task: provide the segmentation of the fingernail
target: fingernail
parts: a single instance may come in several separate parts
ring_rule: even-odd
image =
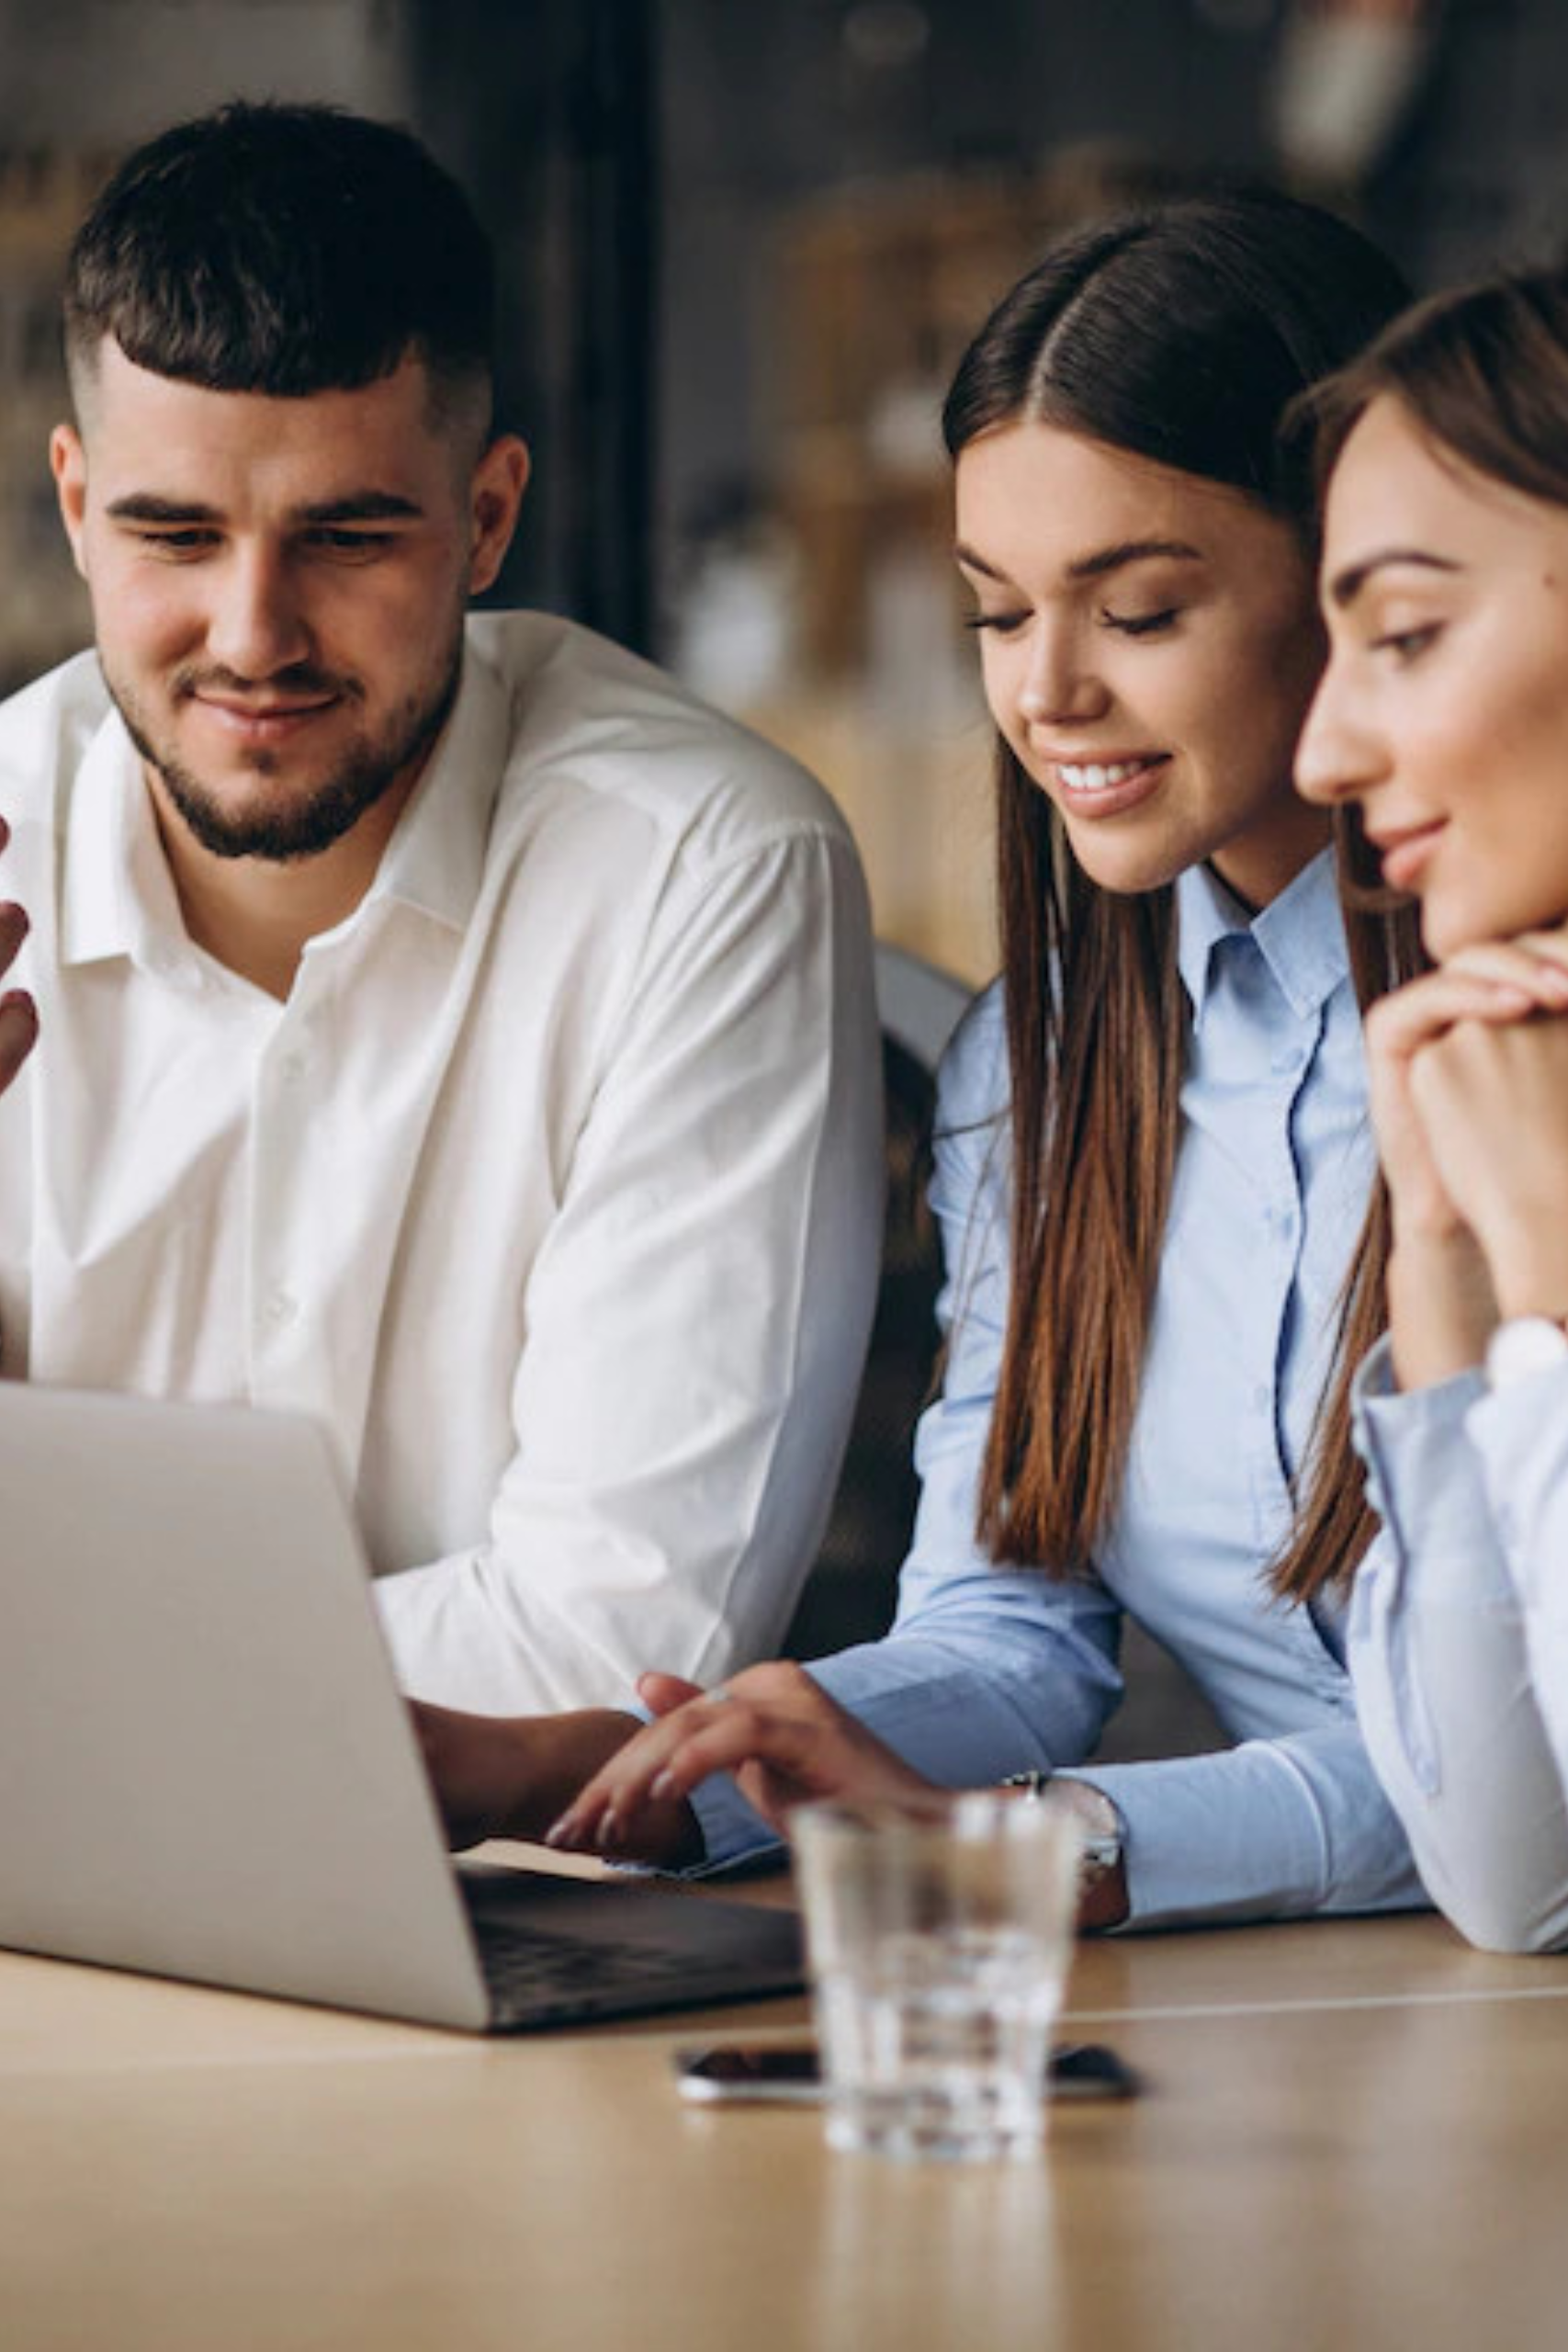
[[[677,1792],[671,1770],[665,1769],[658,1773],[649,1785],[649,1793],[655,1800],[673,1797]]]
[[[543,1842],[547,1847],[557,1848],[568,1846],[572,1842],[574,1834],[572,1818],[570,1812],[558,1818],[546,1832]]]
[[[594,1843],[602,1849],[617,1846],[621,1843],[622,1834],[621,1825],[615,1812],[607,1809],[601,1817]]]

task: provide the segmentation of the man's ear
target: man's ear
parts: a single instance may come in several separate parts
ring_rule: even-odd
[[[514,532],[530,470],[529,452],[522,440],[512,434],[492,440],[475,469],[470,485],[471,545],[468,586],[470,594],[479,594],[494,583]]]
[[[87,479],[86,458],[81,436],[74,426],[63,422],[53,428],[50,443],[50,458],[62,518],[78,572],[86,577],[84,549]]]

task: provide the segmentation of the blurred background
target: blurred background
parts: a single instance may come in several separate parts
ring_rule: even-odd
[[[845,806],[867,858],[880,933],[977,982],[991,969],[986,731],[953,592],[938,407],[947,374],[989,306],[1054,232],[1113,204],[1226,177],[1261,175],[1338,204],[1385,240],[1423,288],[1555,245],[1568,230],[1568,8],[1563,0],[0,0],[0,686],[8,689],[87,640],[86,615],[54,516],[45,441],[64,403],[56,322],[57,273],[74,220],[119,153],[155,128],[232,95],[325,98],[412,124],[467,185],[502,255],[502,419],[532,441],[537,472],[500,598],[568,612],[649,652],[807,760]]]

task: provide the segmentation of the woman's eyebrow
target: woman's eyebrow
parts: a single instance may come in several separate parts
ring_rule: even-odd
[[[1066,576],[1075,581],[1100,578],[1130,563],[1156,559],[1200,562],[1205,560],[1201,550],[1189,543],[1168,538],[1152,537],[1120,541],[1075,560],[1066,566]],[[997,581],[1004,577],[976,551],[960,541],[953,548],[958,564]]]
[[[1412,566],[1449,574],[1458,573],[1464,567],[1454,561],[1417,548],[1393,547],[1373,553],[1337,572],[1327,584],[1328,597],[1341,610],[1351,605],[1373,575],[1381,569],[1391,566]]]
[[[1157,537],[1121,541],[1075,560],[1067,568],[1067,577],[1077,580],[1099,578],[1132,563],[1156,559],[1197,562],[1204,560],[1201,550],[1188,542]]]

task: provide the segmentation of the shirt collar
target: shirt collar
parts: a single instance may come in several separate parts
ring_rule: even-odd
[[[1213,953],[1224,938],[1249,935],[1294,1015],[1304,1019],[1315,1014],[1348,972],[1349,966],[1332,848],[1322,850],[1275,900],[1253,918],[1206,865],[1189,869],[1178,879],[1179,969],[1197,1017],[1201,1019],[1211,983]]]
[[[386,900],[407,905],[457,932],[466,927],[479,897],[491,819],[507,756],[511,729],[511,699],[496,672],[469,644],[465,652],[462,680],[455,707],[420,783],[390,841],[365,904]]]
[[[62,897],[62,960],[67,967],[125,955],[143,967],[157,960],[157,943],[188,944],[137,753],[117,712],[110,710],[91,741],[73,786]],[[458,696],[429,764],[393,835],[365,904],[385,901],[408,905],[458,932],[466,925],[478,899],[492,809],[505,762],[510,726],[509,697],[491,665],[468,650]]]
[[[163,854],[138,755],[117,712],[109,711],[93,738],[73,782],[62,888],[61,956],[67,967],[124,955],[144,967],[155,960],[157,942],[186,940],[176,896]]]

